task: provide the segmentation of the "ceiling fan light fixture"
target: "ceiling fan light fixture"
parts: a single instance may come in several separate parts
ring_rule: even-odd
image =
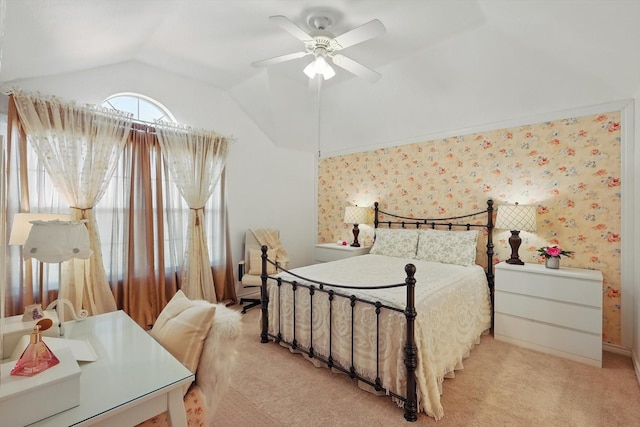
[[[308,55],[314,55],[314,60],[304,69],[304,73],[312,80],[319,74],[326,80],[335,76],[336,72],[332,66],[334,65],[347,71],[354,75],[373,83],[379,80],[381,75],[375,71],[339,53],[343,49],[350,47],[376,37],[380,36],[386,32],[385,26],[377,18],[348,31],[336,37],[333,33],[327,30],[334,22],[334,18],[329,14],[318,15],[314,12],[308,19],[308,24],[313,30],[310,34],[283,15],[270,16],[269,20],[273,22],[302,42],[304,46],[304,50],[251,63],[254,67],[261,67],[301,58]]]
[[[314,77],[319,74],[323,76],[324,80],[327,80],[335,76],[335,70],[329,65],[324,56],[318,55],[310,64],[305,67],[304,72],[310,79],[316,78]]]

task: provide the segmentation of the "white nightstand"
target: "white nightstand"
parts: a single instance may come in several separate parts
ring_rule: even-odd
[[[550,269],[538,264],[512,265],[501,262],[495,266],[494,335],[495,339],[504,341],[596,366],[602,367],[602,275],[601,271],[562,267],[558,269]]]
[[[369,247],[352,247],[348,245],[344,246],[333,243],[327,243],[325,244],[316,244],[315,249],[315,258],[316,262],[325,262],[334,261],[351,257],[368,254],[371,248]]]

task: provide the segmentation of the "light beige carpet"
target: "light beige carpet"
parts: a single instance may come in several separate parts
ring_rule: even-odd
[[[401,410],[387,397],[377,397],[360,389],[345,375],[330,373],[327,369],[317,368],[301,357],[274,343],[261,344],[259,338],[259,309],[251,309],[243,318],[243,335],[240,343],[230,389],[221,403],[216,416],[218,426],[505,426],[640,426],[640,390],[629,358],[605,352],[603,369],[596,368],[497,341],[486,335],[464,363],[465,369],[457,373],[456,378],[445,380],[442,401],[446,415],[439,423],[421,413],[416,424],[404,421]]]

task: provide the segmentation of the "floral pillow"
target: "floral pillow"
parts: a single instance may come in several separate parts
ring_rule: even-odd
[[[418,230],[396,229],[376,229],[376,235],[374,244],[370,251],[371,254],[376,254],[404,258],[415,258],[418,241]]]
[[[476,264],[476,254],[477,248],[478,230],[462,231],[449,231],[441,230],[425,229],[419,231],[419,237],[416,258],[421,260],[466,266],[470,266]]]

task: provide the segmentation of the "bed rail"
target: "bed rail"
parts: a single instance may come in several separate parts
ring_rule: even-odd
[[[415,307],[415,267],[412,263],[405,266],[406,277],[404,283],[377,286],[359,287],[326,283],[303,277],[280,267],[267,256],[267,246],[262,246],[261,301],[262,305],[261,342],[266,344],[270,338],[279,343],[283,342],[290,345],[292,349],[299,351],[326,364],[329,368],[333,368],[369,385],[379,392],[383,391],[387,394],[403,402],[405,420],[417,421],[417,392],[415,374],[417,366],[417,348],[415,338],[415,319],[417,315]],[[380,317],[384,309],[404,313],[406,320],[406,340],[404,348],[404,362],[406,369],[406,396],[383,387],[379,374],[380,364]],[[299,346],[296,337],[296,300],[299,289],[306,289],[309,299],[309,324],[312,324],[315,293],[326,296],[329,302],[329,349],[327,358],[315,353],[313,337],[313,328],[310,328],[310,344],[308,348]],[[359,374],[356,370],[354,357],[355,347],[355,311],[357,303],[375,307],[376,319],[376,378],[372,379]],[[269,297],[267,286],[268,280],[274,280],[278,289],[278,298],[281,298],[281,287],[285,284],[291,286],[293,297],[293,338],[290,342],[283,338],[279,324],[277,334],[270,334],[268,330],[269,318]],[[351,310],[351,366],[343,366],[333,360],[333,337],[332,306],[337,297],[350,300]],[[366,290],[397,288],[406,286],[406,305],[404,309],[384,304],[378,301],[373,302],[343,291],[351,289]],[[272,264],[279,270],[307,283],[270,276],[266,273],[268,264]],[[280,300],[277,309],[281,309]],[[277,319],[281,319],[280,311]]]

